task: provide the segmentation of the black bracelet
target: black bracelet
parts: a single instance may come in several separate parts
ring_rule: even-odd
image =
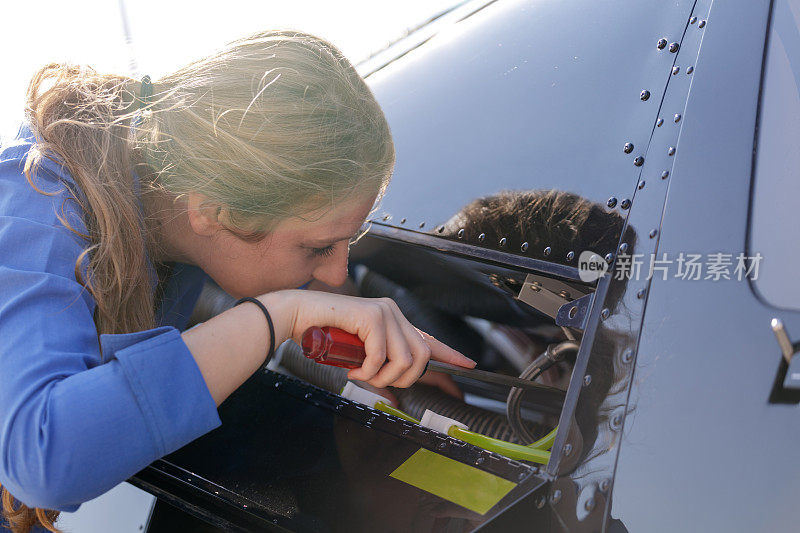
[[[245,302],[250,302],[256,304],[261,310],[266,318],[268,324],[270,336],[270,347],[266,359],[261,367],[265,367],[269,363],[275,352],[275,333],[273,323],[270,315],[264,304],[257,299],[256,298],[247,296],[240,299],[235,303],[233,307]]]

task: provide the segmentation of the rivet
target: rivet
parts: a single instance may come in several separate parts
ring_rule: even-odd
[[[633,356],[634,354],[633,349],[629,348],[624,351],[622,355],[622,359],[623,363],[628,364],[632,362],[633,360]]]
[[[274,385],[275,388],[279,388],[281,384],[280,382],[276,382]]]
[[[628,248],[628,243],[622,243],[619,247],[619,252],[623,254],[624,254],[627,252]]]
[[[645,187],[646,182],[643,180],[641,181],[640,181],[638,185],[638,189],[641,190]]]
[[[563,448],[563,452],[564,456],[569,456],[572,452],[573,448],[571,444],[567,443],[568,444],[565,444]]]
[[[406,218],[402,218],[400,222],[401,224],[405,224],[407,220]]]
[[[551,499],[552,504],[556,504],[560,501],[562,494],[561,490],[557,489],[552,492]]]
[[[633,151],[634,147],[634,146],[632,143],[628,142],[624,145],[623,149],[624,153],[630,153]]]
[[[536,281],[533,281],[530,285],[531,290],[538,292],[541,290],[541,286],[540,282]]]
[[[524,242],[523,244],[522,242],[521,248],[520,248],[522,252],[526,252],[528,250],[529,246],[528,242]]]
[[[391,215],[386,215],[383,217],[383,221],[388,221],[391,217]]]
[[[661,127],[663,124],[663,118],[659,118],[656,123],[657,127]]]
[[[483,233],[479,234],[478,239],[481,243],[482,242],[485,240],[485,235],[486,234]]]
[[[459,229],[459,232],[458,230],[457,235],[458,239],[463,239],[465,232],[466,231],[462,228],[463,229]]]
[[[667,40],[663,38],[657,42],[657,48],[659,49],[663,49],[665,48],[667,44]]]
[[[588,375],[588,374],[584,376],[584,380],[583,381],[584,387],[588,387],[591,383],[592,379],[591,375]]]
[[[590,512],[594,509],[595,505],[595,500],[592,498],[588,498],[590,499],[587,499],[584,505],[585,510]]]
[[[654,229],[650,231],[649,236],[651,239],[655,237],[657,235],[658,231],[659,230]]]
[[[640,156],[637,156],[634,161],[634,165],[638,167],[642,166],[644,162],[644,157]]]
[[[680,71],[680,67],[678,66],[674,66],[672,69],[672,73],[673,75],[677,75]]]
[[[623,419],[621,414],[616,414],[611,418],[610,423],[610,428],[615,431],[618,431],[621,427]]]
[[[567,261],[571,261],[574,259],[575,255],[576,254],[572,251],[569,251],[566,256]]]
[[[688,68],[687,66],[686,73],[687,75],[691,74],[693,72],[694,68],[693,66],[689,66]]]
[[[419,228],[424,228],[425,224],[425,222],[421,222],[419,225]]]
[[[440,226],[437,230],[438,233],[442,233],[444,230],[444,226]]]
[[[475,464],[479,465],[484,463],[485,462],[485,458],[483,457],[479,457],[475,460]]]
[[[545,256],[549,256],[550,255],[552,251],[551,246],[550,248],[549,246],[544,248],[543,252]]]
[[[613,260],[614,256],[613,253],[607,253],[604,257],[605,261],[610,264]]]
[[[645,295],[645,290],[643,289],[639,289],[641,290],[637,291],[636,295],[638,299],[642,299]]]
[[[631,200],[629,199],[624,199],[620,204],[621,209],[625,210],[631,207]]]
[[[605,478],[600,482],[599,487],[600,491],[604,493],[606,493],[610,487],[611,481],[609,478]]]
[[[673,156],[674,155],[676,150],[675,147],[671,146],[670,146],[668,150],[668,154],[669,156]]]
[[[697,22],[697,18],[698,17],[694,16],[690,18],[690,24],[693,24]]]
[[[564,290],[563,290],[558,293],[561,298],[569,300],[571,297],[570,293],[568,291]]]
[[[505,247],[507,242],[507,239],[504,237],[500,239],[499,244],[501,247]]]
[[[537,497],[535,505],[536,505],[537,509],[543,509],[546,503],[546,496],[544,495],[539,495],[541,496]]]
[[[445,449],[447,444],[445,443],[447,442],[441,442],[438,446],[439,449]]]
[[[675,114],[673,118],[674,122],[677,123],[681,120],[681,114]]]
[[[601,312],[601,317],[604,321],[606,319],[610,316],[610,311],[608,308],[604,308]]]
[[[676,42],[674,42],[669,45],[669,50],[671,53],[675,53],[677,52],[679,48],[679,44]]]
[[[648,100],[650,96],[650,92],[647,90],[643,90],[640,94],[640,98],[643,102],[644,101]]]
[[[312,397],[312,394],[309,392],[304,395],[304,398],[308,399]]]
[[[610,197],[607,202],[607,206],[610,208],[614,208],[616,206],[617,202],[617,198],[615,197]]]
[[[667,179],[668,178],[670,173],[669,172],[668,170],[664,170],[661,175],[662,180],[663,179]]]
[[[703,20],[699,22],[698,26],[699,28],[703,28],[706,24],[706,20]]]

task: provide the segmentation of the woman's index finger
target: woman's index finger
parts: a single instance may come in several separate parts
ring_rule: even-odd
[[[450,347],[421,330],[417,329],[429,346],[431,351],[431,355],[430,359],[442,362],[448,363],[467,368],[474,368],[478,362],[462,354],[458,351]]]

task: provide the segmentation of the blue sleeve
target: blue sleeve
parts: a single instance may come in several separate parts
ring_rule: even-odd
[[[21,184],[3,179],[0,171],[0,385],[0,482],[20,501],[29,506],[75,512],[80,504],[109,490],[155,460],[179,448],[221,424],[214,401],[194,360],[176,327],[166,326],[136,333],[98,336],[93,322],[94,300],[74,278],[74,264],[83,247],[59,222],[48,222],[33,204],[26,212],[40,214],[36,220],[18,215],[26,208],[18,203],[28,196],[19,193]],[[17,201],[12,208],[2,202],[11,198]],[[53,200],[41,195],[51,209]]]

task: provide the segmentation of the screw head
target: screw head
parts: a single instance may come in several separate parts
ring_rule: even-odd
[[[482,242],[485,240],[485,235],[486,234],[483,233],[479,234],[478,239],[481,243]]]
[[[465,234],[465,230],[463,228],[458,230],[457,235],[458,239],[463,239],[463,238]]]
[[[499,244],[501,247],[505,247],[507,243],[507,239],[504,237],[500,239]]]
[[[644,101],[648,100],[650,96],[650,92],[647,90],[643,90],[640,94],[640,98],[643,102]]]
[[[663,38],[657,42],[657,48],[660,49],[664,49],[667,45],[667,40]]]
[[[592,382],[592,378],[591,375],[586,374],[584,377],[583,383],[584,387],[588,387],[591,383]]]
[[[622,243],[619,247],[619,251],[621,254],[625,254],[627,251],[629,246],[628,243]]]
[[[535,504],[537,509],[543,509],[546,503],[546,496],[544,495],[539,495],[541,496],[537,497],[536,502]]]
[[[561,490],[557,489],[552,492],[551,499],[552,504],[556,504],[560,501],[562,494]]]
[[[383,221],[388,221],[391,217],[391,215],[384,215],[383,217]]]
[[[633,151],[634,147],[634,146],[632,143],[628,142],[626,142],[623,148],[624,153],[630,153]]]
[[[676,42],[674,42],[669,45],[669,51],[672,53],[676,53],[679,49],[679,44]]]
[[[567,456],[569,456],[572,452],[573,448],[571,444],[567,443],[568,444],[565,444],[562,450],[564,455]]]
[[[620,205],[621,209],[625,210],[631,207],[631,200],[629,199],[624,199],[621,203]]]
[[[543,252],[545,256],[549,256],[550,255],[552,251],[551,246],[550,248],[549,246],[544,248]]]
[[[621,414],[616,414],[611,418],[610,423],[610,428],[615,431],[619,431],[621,429],[622,421],[623,423],[623,418]]]
[[[611,479],[605,478],[607,479],[603,479],[600,483],[599,486],[600,491],[604,493],[607,492],[610,487],[611,483]]]
[[[634,354],[633,349],[629,348],[628,348],[623,352],[622,357],[622,359],[623,363],[628,364],[632,362]]]
[[[424,228],[425,224],[425,222],[421,222],[419,225],[420,230],[422,228]]]
[[[686,73],[687,75],[691,74],[693,72],[694,68],[693,66],[689,66],[688,68],[687,66]]]
[[[595,500],[592,498],[588,498],[590,499],[587,499],[584,505],[585,510],[590,512],[594,509],[595,505]]]
[[[659,230],[653,229],[652,229],[649,234],[649,236],[651,239],[655,237],[657,235],[658,231]]]
[[[615,197],[610,197],[607,201],[607,206],[610,208],[614,208],[617,204],[617,198]]]
[[[613,253],[607,253],[604,257],[605,261],[610,264],[613,261],[614,257]]]
[[[644,289],[640,289],[637,293],[636,295],[638,299],[642,299],[645,295],[645,291]]]
[[[663,118],[658,118],[656,123],[657,127],[661,127],[663,124]]]
[[[522,252],[526,252],[528,250],[529,246],[528,242],[523,242],[520,248]]]
[[[682,118],[681,114],[675,114],[673,118],[674,122],[676,123],[680,122],[681,118]]]
[[[479,465],[484,463],[485,462],[485,458],[481,456],[482,457],[478,457],[475,461],[475,464]]]
[[[662,180],[663,179],[667,179],[668,178],[670,173],[669,172],[668,170],[664,170],[661,175]]]
[[[644,188],[646,183],[645,180],[641,180],[638,185],[638,189],[641,190]]]
[[[680,67],[678,66],[674,66],[672,69],[672,73],[673,75],[677,75],[680,71]]]
[[[639,156],[635,158],[634,163],[635,166],[640,167],[643,165],[644,161],[644,157],[640,156]]]
[[[406,218],[402,218],[400,222],[401,224],[405,224],[407,220]]]
[[[574,259],[575,255],[576,254],[572,251],[569,251],[566,256],[566,258],[568,261],[572,261]]]
[[[669,156],[673,156],[674,155],[676,151],[675,147],[671,146],[670,146],[668,150],[668,154]]]
[[[697,18],[698,17],[694,16],[690,18],[690,24],[695,24],[697,22]]]
[[[703,20],[699,22],[698,27],[701,28],[705,27],[706,23],[706,20]]]
[[[610,311],[608,308],[604,308],[601,312],[601,317],[604,321],[606,319],[610,316]]]

